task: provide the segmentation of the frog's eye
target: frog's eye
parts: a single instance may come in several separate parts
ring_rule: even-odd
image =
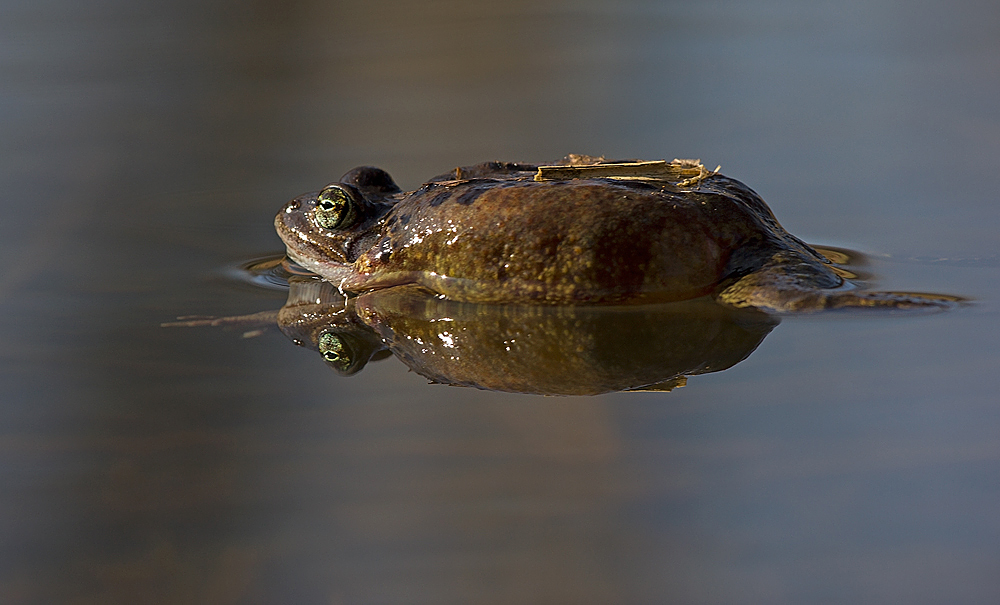
[[[339,335],[332,332],[321,333],[318,343],[318,348],[325,361],[332,367],[339,372],[344,373],[348,372],[355,360],[354,352],[347,339],[343,338]]]
[[[314,213],[317,224],[325,229],[344,229],[352,227],[356,222],[360,214],[358,203],[343,187],[332,185],[322,191],[318,196]]]

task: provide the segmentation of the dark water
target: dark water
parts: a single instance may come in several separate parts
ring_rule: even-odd
[[[0,133],[2,198],[0,300],[0,601],[7,603],[821,603],[979,603],[1000,601],[1000,307],[1000,105],[1000,10],[988,2],[421,2],[41,2],[0,6]],[[693,377],[673,392],[554,398],[431,385],[393,358],[374,363],[345,379],[276,331],[242,339],[240,329],[164,329],[159,323],[187,314],[236,315],[278,308],[285,295],[231,278],[239,262],[281,250],[270,221],[282,203],[363,163],[383,166],[406,188],[454,166],[490,159],[546,160],[571,152],[649,158],[698,157],[758,190],[788,229],[808,241],[866,251],[880,288],[949,292],[977,299],[973,306],[936,316],[841,315],[789,319],[774,328],[750,357],[727,371]]]

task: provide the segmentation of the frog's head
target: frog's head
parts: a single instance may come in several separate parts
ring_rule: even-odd
[[[351,264],[378,240],[377,223],[398,199],[400,189],[386,172],[380,169],[366,166],[357,168],[347,173],[337,182],[331,183],[320,191],[301,195],[287,203],[275,218],[276,231],[285,243],[289,258],[309,270],[333,280],[352,275]]]

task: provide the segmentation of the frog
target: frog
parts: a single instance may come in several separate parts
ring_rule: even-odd
[[[399,286],[416,286],[449,300],[482,304],[619,305],[670,303],[707,297],[722,305],[780,314],[843,308],[945,309],[962,301],[949,295],[867,291],[826,254],[785,231],[763,199],[746,184],[705,167],[701,160],[610,160],[600,157],[571,154],[559,161],[541,164],[495,161],[460,167],[434,177],[412,191],[403,191],[385,170],[361,165],[321,190],[294,197],[275,216],[275,228],[291,261],[333,283],[343,294],[352,295]]]

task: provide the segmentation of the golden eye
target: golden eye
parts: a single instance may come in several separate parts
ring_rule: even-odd
[[[319,226],[328,229],[336,229],[340,230],[350,228],[355,224],[359,214],[357,202],[343,189],[337,186],[330,186],[322,191],[318,196],[314,213],[316,222]]]

